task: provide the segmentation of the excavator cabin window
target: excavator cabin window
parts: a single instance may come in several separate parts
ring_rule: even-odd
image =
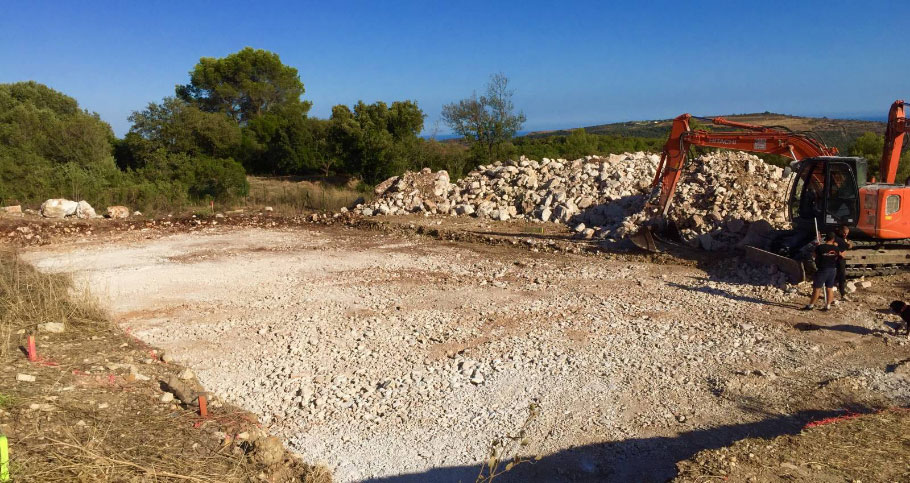
[[[803,162],[799,169],[791,196],[790,210],[791,220],[803,219],[809,221],[816,218],[820,225],[832,226],[840,224],[855,225],[858,211],[858,189],[852,166],[844,162],[809,159]]]
[[[854,225],[857,219],[858,205],[857,207],[858,188],[850,165],[842,162],[830,162],[828,166],[827,198],[825,205],[825,224],[831,225],[838,224]]]
[[[810,220],[819,217],[822,213],[822,206],[824,198],[824,164],[815,162],[810,162],[800,167],[791,196],[790,210],[791,220],[801,218]]]

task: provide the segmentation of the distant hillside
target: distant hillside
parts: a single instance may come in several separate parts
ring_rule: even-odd
[[[765,112],[767,113],[741,114],[721,116],[734,121],[769,126],[781,126],[796,131],[814,131],[827,145],[836,147],[844,153],[862,133],[867,132],[884,133],[885,122],[795,116]],[[655,138],[665,138],[668,134],[673,119],[661,120],[635,121],[589,126],[584,128],[588,133]],[[568,135],[571,130],[557,130],[553,131],[540,131],[527,134],[528,137],[544,137],[556,135]],[[723,131],[730,129],[720,126],[711,126],[713,130]],[[700,119],[701,124],[710,125],[710,121]]]

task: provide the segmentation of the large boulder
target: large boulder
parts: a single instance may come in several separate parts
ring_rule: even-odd
[[[93,207],[89,203],[83,200],[78,202],[75,214],[78,218],[83,219],[88,219],[98,217]]]
[[[106,217],[116,219],[128,218],[130,214],[129,208],[122,206],[111,206],[107,208],[106,213]]]
[[[22,215],[22,210],[21,205],[12,205],[0,207],[0,214],[17,215]]]
[[[74,201],[65,199],[49,199],[41,205],[40,210],[42,216],[49,218],[63,218],[67,216],[75,215],[78,207],[78,203]]]

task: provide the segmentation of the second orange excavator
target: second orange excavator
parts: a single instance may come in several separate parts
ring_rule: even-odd
[[[820,231],[832,230],[839,225],[848,225],[854,234],[856,249],[848,252],[847,267],[849,275],[889,273],[910,267],[910,179],[897,184],[895,179],[905,138],[910,131],[910,123],[904,113],[906,102],[899,100],[894,102],[890,110],[880,168],[880,182],[868,174],[868,162],[865,158],[838,156],[837,148],[829,147],[811,133],[791,131],[785,128],[746,124],[719,118],[712,119],[713,124],[740,129],[736,131],[714,132],[690,129],[690,114],[684,114],[674,120],[669,138],[665,144],[653,185],[655,192],[650,206],[656,225],[664,221],[691,146],[701,146],[780,155],[792,158],[791,167],[795,174],[789,190],[788,215],[792,226],[790,230],[775,233],[765,250],[756,247],[746,248],[750,258],[779,265],[794,280],[804,278],[802,265],[791,258]],[[656,247],[648,230],[633,238],[637,245],[650,249]]]

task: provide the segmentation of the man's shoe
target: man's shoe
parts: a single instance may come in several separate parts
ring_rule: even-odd
[[[824,308],[821,310],[826,311],[827,311],[831,309],[831,304],[826,304]]]
[[[842,295],[840,299],[844,302],[848,302],[852,301],[852,298],[845,294],[843,295]]]
[[[809,311],[814,310],[814,306],[812,305],[805,305],[801,310],[805,311]]]

